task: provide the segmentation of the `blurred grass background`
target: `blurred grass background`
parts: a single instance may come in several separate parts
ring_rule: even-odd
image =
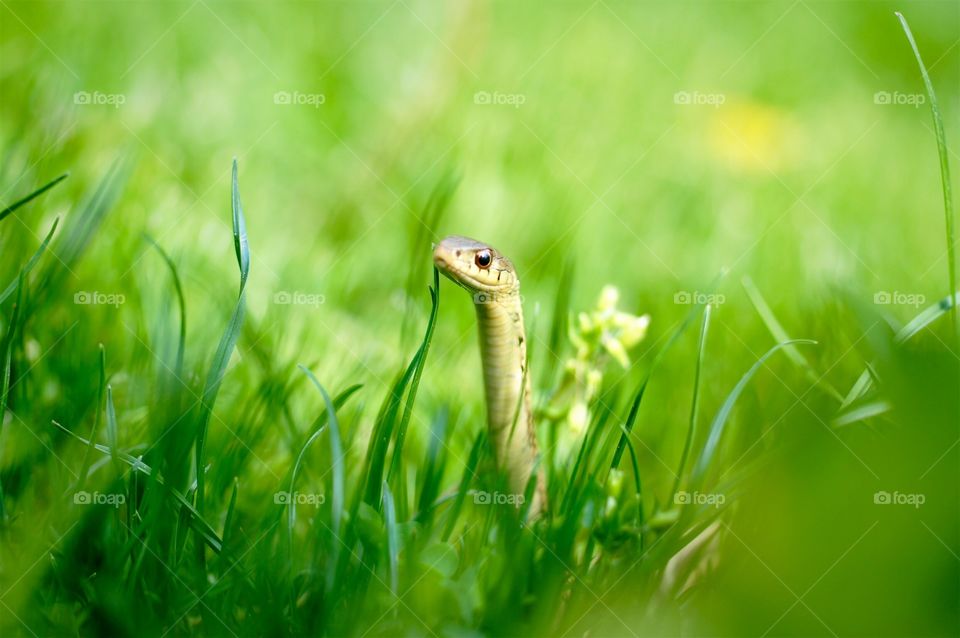
[[[625,310],[652,315],[650,336],[633,352],[633,368],[607,372],[632,392],[660,346],[690,310],[676,295],[706,291],[724,268],[699,386],[703,422],[708,422],[745,370],[775,342],[740,282],[749,275],[789,335],[820,342],[802,350],[816,372],[845,395],[867,363],[874,365],[893,410],[875,419],[834,427],[837,404],[785,357],[772,358],[745,390],[730,421],[721,476],[759,460],[723,521],[719,568],[691,597],[654,603],[636,593],[650,587],[651,574],[632,572],[640,551],[603,567],[623,579],[610,588],[590,584],[558,612],[567,635],[954,635],[960,632],[956,346],[946,317],[902,348],[892,345],[892,331],[949,292],[936,142],[918,68],[893,11],[908,16],[945,113],[950,159],[957,162],[960,8],[954,2],[215,2],[1,2],[0,7],[0,183],[3,206],[68,170],[71,178],[3,222],[0,258],[10,281],[58,217],[67,225],[116,161],[120,165],[116,199],[76,263],[62,264],[56,239],[38,269],[46,286],[22,332],[0,458],[9,519],[4,528],[0,618],[18,634],[142,630],[130,605],[147,595],[146,631],[218,634],[241,629],[199,620],[165,617],[155,609],[174,594],[122,589],[130,574],[79,566],[78,554],[109,552],[77,535],[96,516],[61,498],[85,452],[49,425],[52,418],[87,437],[97,409],[99,343],[104,345],[121,441],[134,454],[155,431],[159,383],[175,349],[177,311],[166,266],[143,238],[146,232],[170,253],[182,278],[187,310],[186,380],[199,389],[236,297],[229,210],[230,158],[237,157],[253,261],[244,330],[224,380],[208,440],[210,510],[223,518],[237,476],[241,511],[261,513],[289,469],[323,403],[293,366],[308,365],[332,393],[363,383],[343,420],[350,468],[360,464],[377,406],[416,347],[429,313],[429,242],[451,233],[479,237],[509,254],[520,272],[536,373],[558,365],[545,345],[564,269],[572,268],[571,309],[590,309],[604,283],[618,286]],[[473,313],[465,296],[447,283],[406,449],[413,477],[430,442],[429,423],[443,406],[453,407],[445,491],[454,488],[484,416]],[[656,371],[633,436],[648,506],[668,500],[689,419],[697,330],[688,330]],[[377,620],[391,599],[365,622],[328,631],[425,634],[515,633],[519,624],[497,625],[492,603],[471,613],[450,609],[443,586],[420,584],[394,626]],[[259,596],[275,558],[264,547],[247,556],[243,572]],[[298,631],[232,599],[217,602],[261,620],[248,633]],[[926,494],[922,508],[876,506],[877,490]],[[124,295],[119,306],[74,304],[81,290]],[[922,296],[923,303],[877,305],[876,294]],[[314,294],[317,305],[279,304],[277,294]],[[484,563],[462,548],[457,574]],[[9,327],[12,298],[4,304],[3,330]]]

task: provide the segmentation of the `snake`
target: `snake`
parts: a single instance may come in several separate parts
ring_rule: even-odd
[[[433,262],[440,272],[471,295],[476,311],[485,394],[488,430],[498,471],[502,473],[513,496],[523,496],[532,475],[536,472],[536,485],[528,513],[530,519],[540,516],[546,506],[546,490],[542,470],[537,469],[538,448],[532,405],[531,384],[527,369],[527,345],[523,317],[519,278],[511,260],[490,245],[466,236],[447,236],[433,247]],[[512,501],[519,505],[524,501],[520,498]]]

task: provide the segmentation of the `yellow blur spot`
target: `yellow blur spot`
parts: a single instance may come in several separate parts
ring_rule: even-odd
[[[798,151],[802,138],[799,134],[797,125],[787,113],[775,107],[755,102],[741,102],[731,101],[716,110],[711,119],[708,143],[711,155],[727,166],[745,172],[776,172],[790,166],[798,156]]]

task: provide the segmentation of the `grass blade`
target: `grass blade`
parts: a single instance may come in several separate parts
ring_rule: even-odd
[[[339,410],[349,399],[352,395],[363,387],[362,384],[354,384],[344,390],[333,399],[333,404],[334,410]],[[314,432],[320,429],[327,423],[328,415],[325,410],[311,423],[310,431]]]
[[[306,451],[313,442],[319,438],[326,426],[324,425],[314,431],[301,448],[294,465],[291,475],[289,491],[291,495],[295,493],[295,483],[304,456]],[[287,522],[288,540],[291,549],[293,544],[293,536],[296,518],[296,505],[291,498],[288,508],[288,518]]]
[[[866,419],[883,414],[892,410],[892,405],[886,401],[874,401],[852,409],[847,412],[836,417],[832,423],[835,427],[839,427],[866,420]]]
[[[357,497],[364,502],[372,507],[376,507],[381,501],[381,485],[388,446],[392,437],[399,407],[404,391],[412,377],[415,360],[411,362],[404,373],[395,381],[380,410],[376,419],[369,443],[365,460],[363,474],[365,487]]]
[[[51,240],[59,222],[59,216],[54,221],[53,225],[41,244],[22,269],[24,276],[28,275],[32,270],[41,256],[45,251]],[[13,280],[0,295],[0,303],[3,303],[17,288],[18,284],[18,280]]]
[[[558,373],[558,367],[563,361],[561,353],[568,330],[570,315],[571,294],[573,287],[574,268],[572,259],[565,259],[557,288],[546,352],[541,358],[540,387],[553,387],[555,379]],[[528,353],[528,359],[532,357]]]
[[[855,401],[864,395],[870,388],[872,381],[872,376],[867,368],[861,374],[841,403],[840,410],[844,410]]]
[[[424,271],[430,262],[421,258],[432,251],[431,239],[447,212],[461,180],[460,174],[451,167],[447,167],[431,190],[420,216],[410,216],[413,227],[409,247],[411,262],[405,286],[406,300],[413,300],[417,295],[417,290],[424,275]],[[409,312],[404,312],[401,328],[401,342],[406,344],[412,328],[411,318],[416,314]]]
[[[945,314],[952,311],[958,302],[960,302],[960,292],[957,292],[944,298],[939,301],[934,305],[926,309],[917,315],[902,328],[895,336],[895,343],[901,344],[912,338]]]
[[[432,517],[434,503],[440,492],[445,465],[445,458],[442,454],[441,448],[444,444],[449,416],[448,408],[444,406],[433,419],[430,429],[430,437],[422,472],[423,479],[417,501],[417,519],[420,523],[424,523]]]
[[[557,511],[561,515],[570,515],[569,507],[574,506],[585,486],[590,485],[590,480],[582,478],[591,475],[589,464],[595,449],[599,447],[597,443],[605,429],[606,424],[613,414],[606,406],[618,403],[616,399],[604,400],[605,394],[600,396],[596,401],[603,409],[592,411],[596,414],[584,435],[568,480],[566,489],[560,507]],[[625,431],[625,426],[620,428]],[[594,477],[596,472],[591,473]]]
[[[396,514],[394,500],[389,488],[388,482],[384,481],[382,486],[383,502],[383,513],[385,525],[387,533],[387,546],[389,558],[389,574],[391,591],[396,597],[398,589],[398,536]]]
[[[232,176],[232,206],[233,232],[236,254],[241,273],[241,281],[238,301],[226,330],[221,338],[207,377],[202,397],[196,437],[195,456],[195,465],[197,480],[196,502],[199,511],[203,513],[204,489],[204,450],[208,428],[215,402],[230,359],[240,335],[245,312],[245,300],[244,291],[250,263],[245,221],[240,203],[238,181],[237,162],[234,158]]]
[[[21,271],[17,281],[17,295],[10,323],[3,341],[2,354],[2,367],[0,381],[0,434],[2,435],[3,424],[5,420],[5,414],[9,396],[13,346],[15,333],[19,325],[22,303],[24,276],[25,272]],[[0,521],[6,521],[6,513],[2,483],[0,483]],[[2,460],[2,441],[6,438],[0,435],[0,458]]]
[[[630,456],[634,479],[635,495],[638,501],[638,527],[642,528],[644,524],[645,520],[643,498],[642,484],[637,457],[632,441],[628,437],[627,444],[627,449]],[[643,536],[641,533],[639,537],[640,547],[641,553],[643,549]],[[620,429],[624,430],[623,425]]]
[[[698,344],[698,349],[695,370],[692,402],[688,429],[678,468],[668,502],[672,502],[679,489],[689,453],[695,433],[699,404],[699,390],[703,360],[708,332],[711,312],[711,305],[707,304],[704,310],[703,319]]]
[[[898,345],[904,344],[951,310],[960,299],[960,292],[953,295],[946,297],[919,313],[897,332],[893,341]],[[840,406],[840,410],[845,409],[857,399],[865,395],[873,385],[875,375],[871,373],[869,364],[857,380]]]
[[[689,311],[679,327],[672,333],[668,340],[655,356],[648,371],[638,388],[626,421],[624,424],[625,432],[622,433],[611,463],[611,469],[617,469],[626,446],[626,440],[631,434],[643,398],[647,387],[657,367],[669,349],[692,322],[700,308],[700,305],[696,305]]]
[[[396,440],[387,480],[392,480],[401,465],[401,456],[407,428],[410,420],[426,358],[432,338],[436,322],[439,305],[439,271],[434,267],[433,272],[433,286],[429,289],[431,300],[431,310],[423,340],[411,364],[414,370],[407,393],[407,398],[399,427],[396,434]]]
[[[7,404],[10,385],[10,379],[12,363],[12,352],[15,333],[18,326],[21,313],[23,292],[24,274],[21,270],[16,287],[17,295],[10,323],[3,341],[2,358],[3,363],[2,378],[0,382],[0,426],[1,428]]]
[[[239,193],[238,178],[238,161],[234,157],[232,165],[232,179],[231,202],[234,241],[236,255],[241,276],[240,293],[242,295],[249,274],[250,264],[250,253],[246,225]]]
[[[799,344],[806,344],[815,345],[816,341],[805,339],[796,339],[790,341],[778,343],[761,356],[742,377],[726,398],[711,424],[708,437],[691,477],[691,484],[697,488],[701,485],[706,473],[712,462],[716,453],[728,418],[737,400],[745,387],[763,364],[776,352],[790,345]]]
[[[70,173],[64,173],[48,183],[17,201],[0,210],[0,220],[4,219],[19,208],[33,200],[52,188],[68,177]]]
[[[894,12],[900,22],[918,63],[930,103],[937,141],[944,204],[948,263],[948,274],[949,292],[952,297],[957,289],[956,273],[955,230],[955,217],[953,207],[952,189],[950,177],[948,155],[944,126],[935,91],[911,30],[903,14],[899,12]],[[953,322],[955,345],[960,345],[960,317],[957,312],[955,306],[951,306],[951,313]]]
[[[470,451],[466,465],[459,484],[455,500],[450,510],[446,527],[441,538],[445,543],[450,536],[457,522],[471,482],[475,479],[480,462],[487,448],[487,439],[486,432],[482,430],[475,439]]]
[[[166,251],[151,237],[148,235],[144,237],[149,243],[159,254],[168,268],[172,277],[174,288],[178,303],[180,324],[177,354],[174,369],[174,375],[179,379],[182,375],[182,369],[185,349],[186,333],[186,309],[184,295],[182,285],[176,265]]]
[[[200,411],[196,439],[196,450],[195,467],[198,481],[197,498],[198,508],[203,512],[203,466],[204,450],[207,432],[212,415],[213,408],[229,361],[239,337],[243,321],[245,307],[244,298],[241,294],[226,330],[221,338],[207,377],[200,405]]]
[[[334,405],[325,389],[319,382],[311,371],[302,365],[297,366],[307,376],[321,394],[325,403],[330,433],[331,460],[333,476],[333,491],[331,507],[332,529],[334,535],[339,537],[344,503],[344,455],[342,447],[339,425]],[[296,465],[291,480],[291,494],[293,491],[293,482],[296,472]],[[300,463],[305,446],[297,460],[297,467]],[[295,506],[291,502],[291,513]]]
[[[97,398],[97,402],[95,408],[94,423],[92,427],[88,446],[85,452],[78,481],[78,491],[83,490],[90,466],[93,448],[93,441],[95,440],[101,424],[106,386],[105,359],[105,349],[102,343],[99,346],[99,380]]]
[[[190,525],[204,542],[216,553],[220,553],[222,549],[222,540],[211,525],[204,518],[188,499],[175,489],[166,485],[162,477],[154,473],[151,467],[138,458],[124,452],[117,451],[116,455],[119,460],[131,466],[134,471],[150,476],[170,494],[190,517]],[[114,452],[109,446],[95,443],[76,434],[58,422],[52,420],[52,424],[68,435],[87,446],[91,446],[105,455],[112,456]]]
[[[776,342],[781,343],[789,341],[790,337],[777,319],[764,298],[749,276],[744,276],[741,282],[751,301],[764,323]],[[842,402],[844,397],[821,375],[817,374],[808,360],[795,346],[784,347],[784,353],[795,365],[803,370],[807,378],[837,401]]]
[[[314,421],[313,427],[314,431],[301,448],[291,474],[290,489],[290,494],[295,493],[295,482],[303,458],[307,449],[321,435],[328,422],[334,424],[331,433],[332,438],[334,428],[337,433],[337,447],[335,451],[331,440],[331,450],[334,463],[339,463],[341,474],[343,454],[339,450],[339,423],[334,415],[361,386],[353,385],[342,392],[334,399],[331,406],[327,404],[328,409]],[[331,558],[328,564],[326,583],[326,591],[330,591],[334,583],[342,546],[339,532],[344,499],[343,492],[343,474],[339,478],[335,475],[334,482],[342,485],[339,490],[335,487],[334,502],[331,507],[335,517],[334,522],[334,531],[330,548]],[[287,524],[288,530],[288,546],[292,553],[293,541],[293,533],[295,521],[295,503],[291,501]],[[309,371],[299,365],[321,390],[325,393]]]
[[[118,198],[128,173],[129,164],[121,159],[117,159],[93,192],[86,200],[79,213],[70,215],[58,240],[55,250],[51,249],[58,259],[48,263],[40,277],[39,298],[48,291],[58,290],[67,274],[73,274],[71,269],[83,255],[110,210]],[[34,303],[39,303],[39,299],[35,299]]]
[[[107,384],[106,393],[106,407],[107,437],[108,445],[111,450],[111,455],[114,460],[117,460],[118,446],[118,428],[116,414],[112,397],[112,387]]]
[[[236,505],[238,494],[239,480],[234,476],[233,487],[224,522],[222,537],[222,545],[221,560],[227,558],[229,554],[227,550],[231,548],[231,541],[233,541],[233,534],[230,532],[233,525],[236,512]],[[231,563],[229,569],[236,563]]]

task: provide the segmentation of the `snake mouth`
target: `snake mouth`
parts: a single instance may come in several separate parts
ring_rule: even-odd
[[[448,254],[441,246],[435,246],[433,260],[435,265],[444,276],[471,294],[480,293],[495,294],[506,286],[492,285],[480,279],[467,269],[471,268],[468,264],[464,264],[452,254]],[[484,272],[478,270],[477,276]]]
[[[434,252],[433,260],[435,265],[444,276],[451,281],[471,293],[483,290],[483,287],[477,282],[467,273],[465,273],[449,260],[443,253],[438,246]]]

